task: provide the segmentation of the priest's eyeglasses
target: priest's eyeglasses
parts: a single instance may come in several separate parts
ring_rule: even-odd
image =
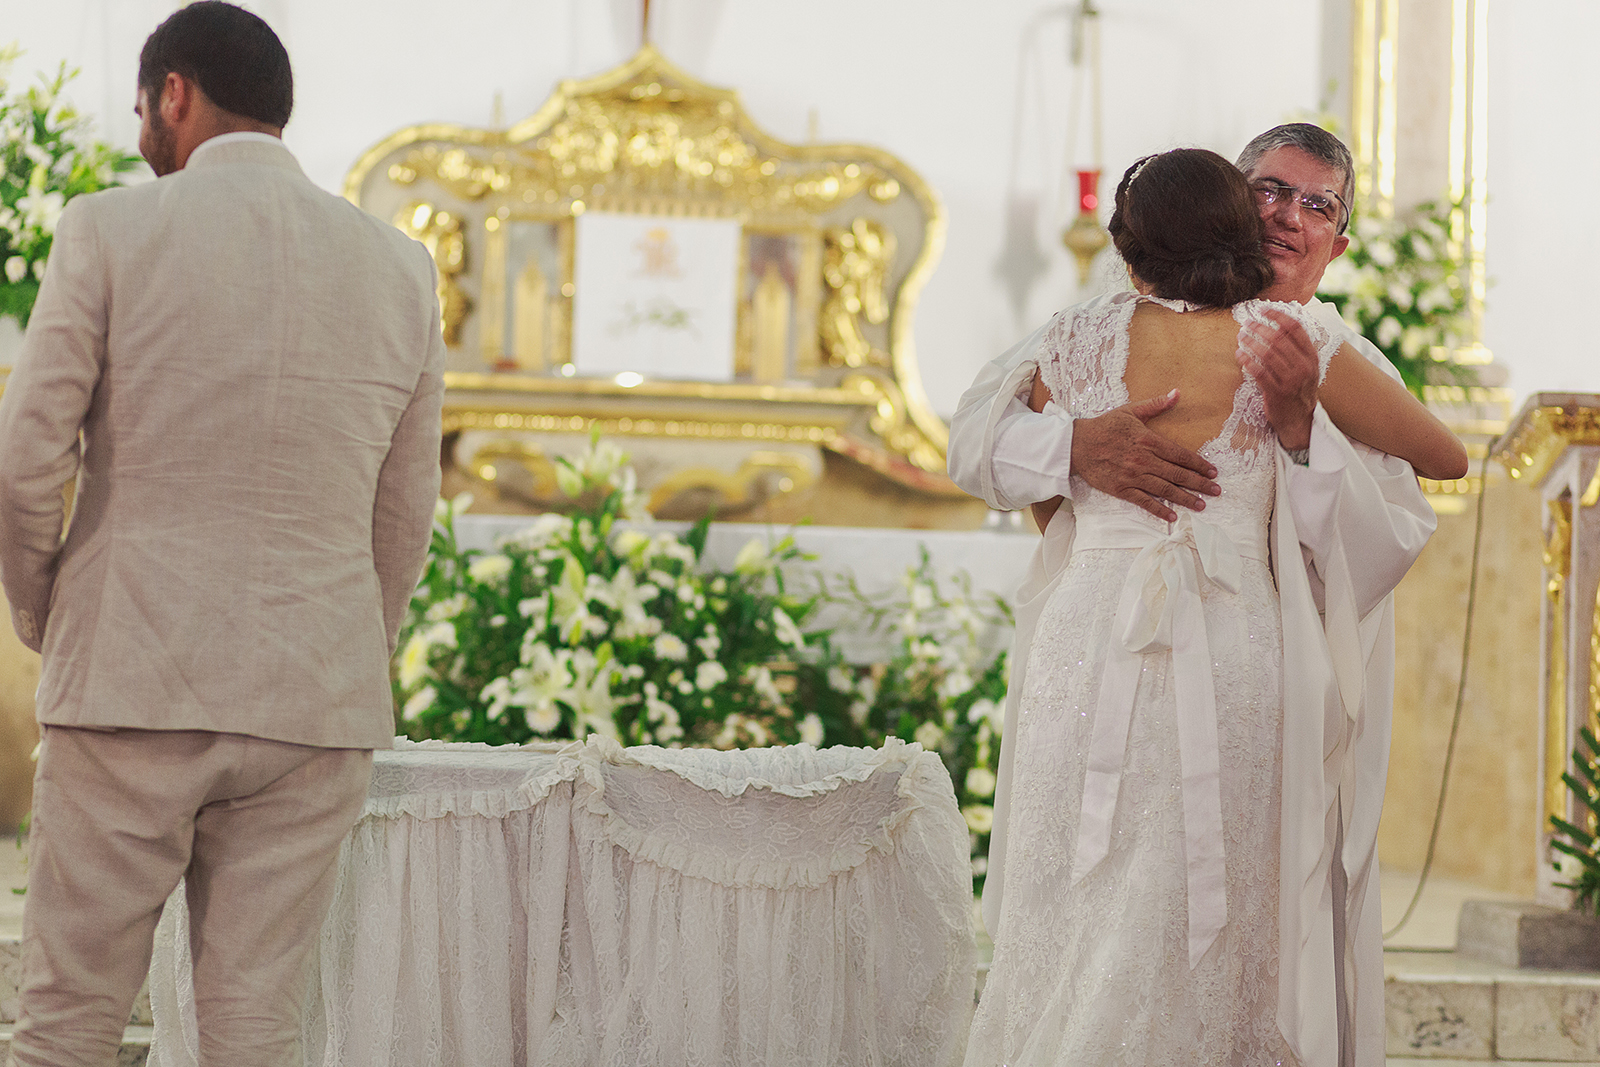
[[[1300,207],[1323,218],[1338,231],[1342,233],[1349,216],[1348,206],[1336,192],[1329,195],[1307,189],[1302,189],[1271,180],[1259,180],[1251,184],[1259,205],[1272,206],[1280,203],[1297,202]],[[1344,207],[1343,213],[1335,205]]]

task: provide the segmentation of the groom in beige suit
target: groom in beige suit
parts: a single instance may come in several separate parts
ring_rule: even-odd
[[[160,180],[72,200],[62,218],[22,354],[0,401],[0,571],[20,637],[44,655],[37,705],[43,735],[35,786],[19,1024],[12,1049],[19,1067],[109,1066],[149,959],[162,901],[186,877],[203,1064],[296,1064],[307,959],[329,902],[339,844],[361,812],[375,747],[388,747],[394,730],[387,663],[424,558],[438,485],[443,352],[431,259],[421,245],[311,184],[278,138],[293,103],[289,58],[267,24],[233,5],[204,1],[178,10],[145,43],[139,70],[140,149]],[[63,541],[63,487],[76,475],[75,507]]]

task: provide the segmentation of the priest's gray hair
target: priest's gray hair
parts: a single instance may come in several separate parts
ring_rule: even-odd
[[[1354,202],[1354,168],[1352,156],[1348,148],[1338,137],[1316,125],[1305,123],[1289,123],[1274,127],[1252,139],[1243,149],[1236,162],[1237,168],[1248,176],[1264,155],[1279,148],[1290,147],[1300,150],[1334,169],[1341,179],[1341,193],[1345,206]],[[1339,227],[1341,234],[1348,221],[1348,213],[1344,224]]]

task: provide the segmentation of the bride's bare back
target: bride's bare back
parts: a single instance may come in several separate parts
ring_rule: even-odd
[[[1123,377],[1130,403],[1160,397],[1175,389],[1179,390],[1178,404],[1146,421],[1149,427],[1176,444],[1197,451],[1218,436],[1230,416],[1243,375],[1236,358],[1240,326],[1229,308],[1179,312],[1154,303],[1141,302],[1134,312],[1129,328],[1129,357]]]

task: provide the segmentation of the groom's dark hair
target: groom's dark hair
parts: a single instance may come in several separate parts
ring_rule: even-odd
[[[138,84],[145,93],[148,107],[157,107],[167,75],[174,72],[196,83],[210,101],[227,112],[280,129],[288,122],[293,106],[293,78],[287,53],[274,31],[257,15],[221,0],[202,0],[179,9],[151,33],[141,51]]]

